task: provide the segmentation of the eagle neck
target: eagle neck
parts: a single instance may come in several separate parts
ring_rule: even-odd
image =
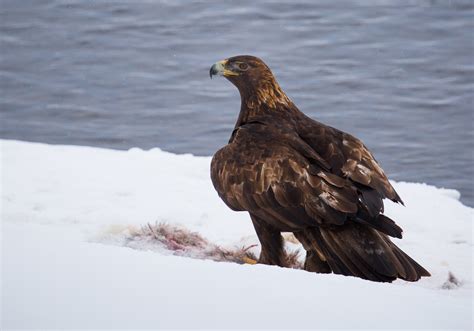
[[[245,88],[238,88],[241,96],[241,108],[235,128],[236,128],[260,117],[267,115],[275,115],[277,116],[283,112],[287,112],[295,106],[282,90],[276,81],[265,84],[261,84],[256,88],[249,89]]]
[[[257,109],[253,108],[249,109],[243,101],[242,101],[240,113],[236,123],[235,128],[239,127],[251,121],[259,115],[256,114],[260,113]]]

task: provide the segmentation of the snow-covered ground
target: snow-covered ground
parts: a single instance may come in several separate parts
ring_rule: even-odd
[[[415,283],[399,281],[389,284],[374,283],[350,277],[317,274],[272,266],[226,263],[175,256],[171,252],[145,243],[132,249],[126,244],[130,234],[148,223],[163,222],[173,225],[181,225],[204,236],[212,242],[223,247],[234,247],[258,243],[247,214],[230,211],[215,193],[209,178],[210,158],[171,154],[158,149],[118,151],[87,147],[59,146],[3,140],[1,144],[2,296],[2,329],[25,328],[260,328],[433,329],[472,329],[472,235],[473,209],[460,204],[459,192],[416,183],[393,183],[407,207],[386,202],[386,213],[405,229],[404,240],[395,240],[399,246],[434,275]],[[447,281],[449,271],[459,280],[459,286]]]

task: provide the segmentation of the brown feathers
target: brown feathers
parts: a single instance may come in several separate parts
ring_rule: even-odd
[[[211,176],[213,184],[222,200],[233,210],[249,212],[262,245],[262,259],[264,263],[282,265],[280,231],[292,231],[307,249],[307,261],[304,265],[313,270],[327,271],[379,281],[390,281],[398,277],[408,280],[415,280],[428,273],[391,242],[386,235],[401,238],[402,229],[383,214],[383,199],[387,198],[397,202],[402,202],[373,156],[360,140],[348,134],[313,120],[301,113],[280,88],[268,67],[259,59],[247,55],[224,60],[226,73],[233,72],[226,77],[239,89],[242,101],[240,114],[229,143],[214,155],[211,165]]]

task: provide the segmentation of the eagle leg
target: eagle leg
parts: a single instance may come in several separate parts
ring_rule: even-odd
[[[302,230],[298,232],[294,232],[295,237],[300,241],[306,251],[306,257],[304,265],[304,270],[311,272],[322,273],[331,273],[332,271],[329,265],[323,258],[324,258],[321,252],[316,250],[312,244],[310,240]]]
[[[254,215],[250,214],[252,221],[258,237],[261,244],[261,253],[259,258],[258,263],[272,265],[276,265],[284,267],[286,259],[286,254],[284,248],[284,240],[279,230]]]

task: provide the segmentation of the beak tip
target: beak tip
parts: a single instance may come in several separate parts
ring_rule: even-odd
[[[218,68],[217,70],[216,64],[215,64],[211,66],[209,73],[211,80],[212,78],[212,76],[217,74],[218,72]]]
[[[226,70],[225,65],[227,61],[228,60],[222,60],[224,61],[219,61],[212,65],[209,72],[211,80],[213,75],[214,77],[215,75],[220,76],[226,76],[228,70]]]

